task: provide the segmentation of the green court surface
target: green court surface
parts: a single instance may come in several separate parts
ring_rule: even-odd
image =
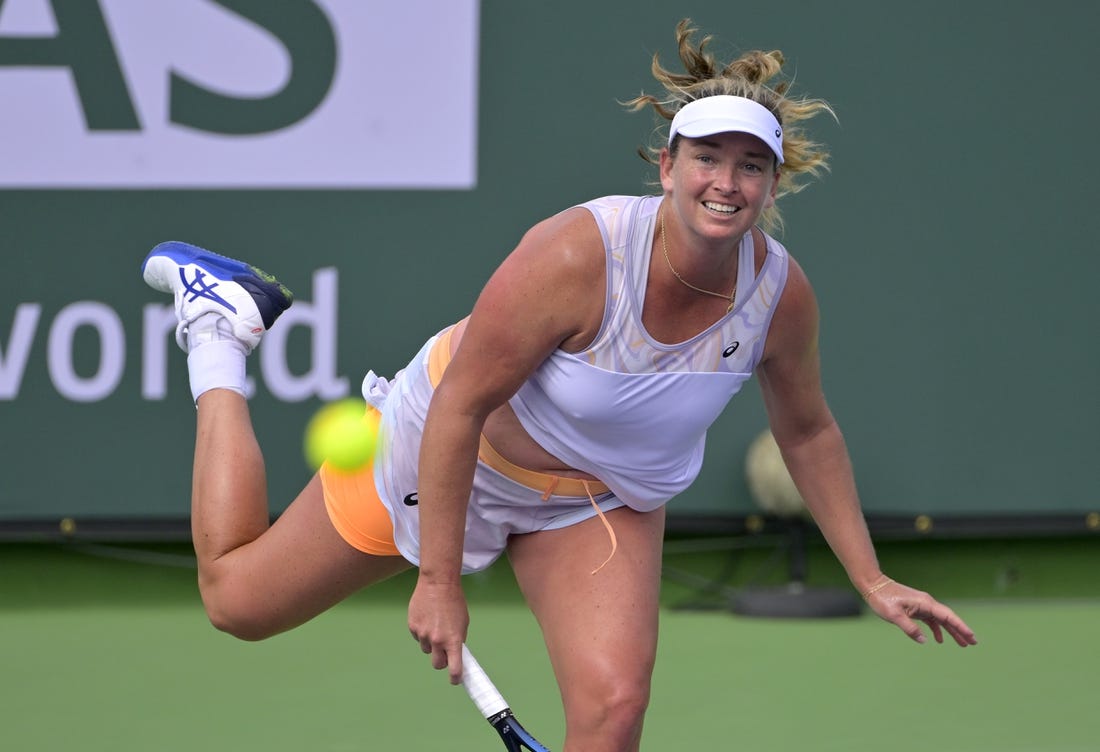
[[[412,580],[405,575],[362,594],[297,630],[261,643],[243,643],[210,628],[201,609],[186,548],[161,548],[154,552],[45,545],[0,545],[0,709],[2,747],[11,750],[489,750],[503,748],[462,691],[432,670],[405,629],[405,602]],[[1006,752],[1083,752],[1100,748],[1097,671],[1100,660],[1100,553],[1096,539],[1073,541],[959,544],[913,543],[879,548],[886,569],[899,576],[927,575],[920,584],[950,603],[978,631],[979,646],[917,645],[872,616],[825,620],[779,620],[739,617],[722,610],[676,609],[696,595],[680,584],[666,586],[659,657],[643,749],[852,750]],[[536,626],[504,565],[467,580],[472,619],[470,645],[527,726],[554,749],[561,749],[563,718]],[[724,553],[682,554],[671,544],[667,563],[704,577],[725,567]],[[837,570],[815,551],[811,580],[835,580]],[[735,572],[730,581],[761,570],[761,559]]]

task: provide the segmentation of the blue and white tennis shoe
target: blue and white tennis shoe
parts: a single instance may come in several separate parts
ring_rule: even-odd
[[[283,311],[290,307],[294,297],[291,291],[269,274],[256,267],[183,242],[170,241],[157,245],[147,256],[142,265],[143,279],[154,289],[173,294],[177,318],[176,341],[185,352],[189,351],[187,335],[188,326],[207,313],[221,315],[229,323],[234,337],[250,352]]]

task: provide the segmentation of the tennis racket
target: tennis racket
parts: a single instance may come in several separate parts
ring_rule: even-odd
[[[462,650],[463,672],[462,683],[470,697],[481,713],[499,734],[508,752],[521,752],[525,749],[534,752],[549,752],[548,748],[539,742],[519,724],[506,702],[464,643]]]

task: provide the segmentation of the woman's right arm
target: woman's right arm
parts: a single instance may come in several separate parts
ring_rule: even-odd
[[[570,210],[544,221],[531,230],[491,277],[471,313],[461,340],[433,396],[427,416],[420,451],[418,487],[421,561],[418,581],[409,605],[409,628],[436,669],[448,668],[452,684],[461,679],[461,644],[465,640],[469,617],[460,579],[465,519],[477,458],[480,435],[489,413],[504,404],[531,374],[557,348],[593,336],[603,315],[605,264],[602,237],[587,210]]]

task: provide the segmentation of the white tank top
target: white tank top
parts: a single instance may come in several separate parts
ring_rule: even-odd
[[[740,245],[736,308],[710,327],[687,341],[669,345],[654,340],[640,321],[660,196],[609,196],[583,204],[597,220],[604,242],[607,264],[607,291],[603,323],[591,346],[581,353],[553,352],[509,402],[533,440],[568,465],[599,478],[627,505],[642,512],[655,509],[692,484],[702,464],[706,431],[752,373],[762,356],[768,329],[787,277],[788,255],[782,245],[767,235],[767,256],[756,276],[752,234],[747,232]]]

